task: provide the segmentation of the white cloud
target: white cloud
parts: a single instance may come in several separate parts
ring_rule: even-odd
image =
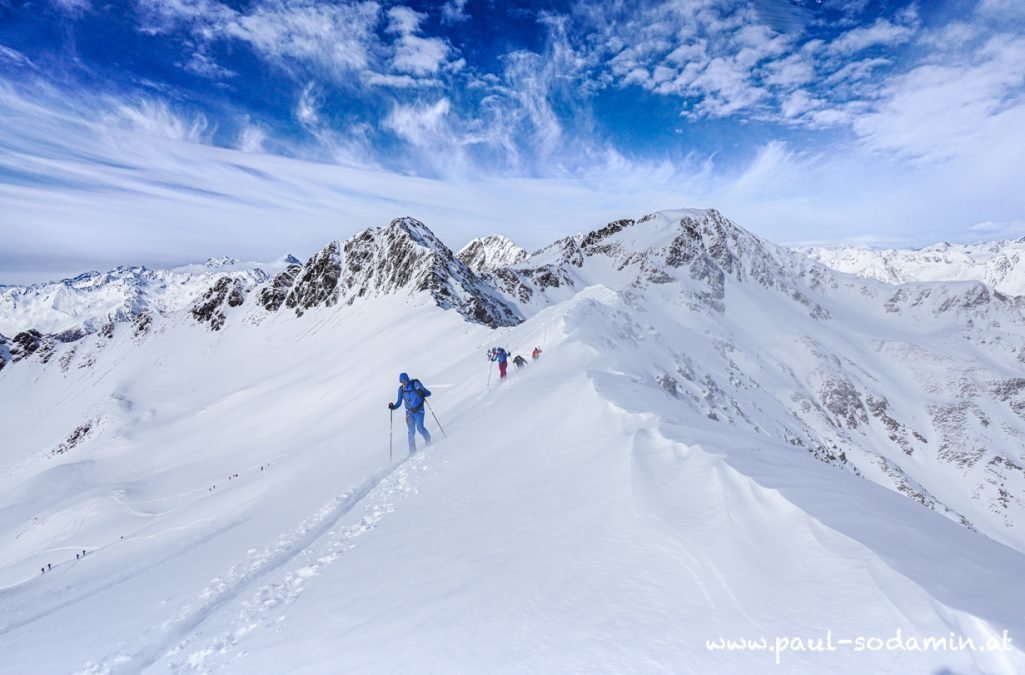
[[[225,35],[246,41],[267,58],[283,65],[289,65],[294,62],[319,65],[328,76],[341,77],[350,72],[363,70],[368,64],[368,43],[372,42],[373,28],[377,21],[379,9],[377,3],[367,2],[350,5],[328,5],[305,2],[282,4],[267,2],[249,14],[238,16],[224,27]]]
[[[34,68],[35,66],[29,58],[19,51],[0,44],[0,62],[5,62],[19,66],[30,67]]]
[[[79,16],[83,14],[91,8],[91,0],[50,0],[53,5],[58,9],[72,16]]]
[[[315,83],[311,82],[304,87],[297,104],[295,114],[297,119],[303,126],[308,128],[317,126],[320,122],[318,110],[319,108],[319,91]]]
[[[397,72],[421,76],[437,74],[450,51],[444,40],[431,37],[427,38],[419,36],[421,20],[426,16],[407,7],[399,6],[388,10],[389,23],[387,31],[398,34],[395,44],[395,53],[392,60],[392,66]]]
[[[195,39],[206,42],[234,39],[247,43],[265,59],[284,69],[313,68],[325,76],[338,79],[366,69],[370,61],[370,51],[376,44],[375,27],[379,19],[380,6],[375,2],[329,4],[308,0],[263,0],[249,7],[247,11],[238,11],[215,0],[137,0],[142,31],[154,34],[163,33],[182,26],[188,27]]]
[[[259,152],[272,141],[259,126],[244,120],[236,143],[250,152],[211,147],[208,124],[159,103],[82,94],[71,98],[56,90],[24,92],[0,82],[0,145],[12,151],[1,155],[0,226],[6,239],[0,257],[0,282],[35,280],[118,264],[176,264],[223,251],[244,259],[269,259],[287,252],[308,254],[328,241],[407,213],[419,217],[454,247],[473,236],[502,231],[530,249],[609,220],[677,206],[715,206],[748,228],[775,241],[842,240],[873,231],[914,244],[975,239],[988,231],[968,228],[982,221],[1014,224],[1025,211],[1025,193],[1020,189],[1023,135],[982,137],[977,151],[961,155],[957,162],[910,164],[866,154],[857,146],[812,156],[780,142],[769,143],[740,167],[718,167],[712,157],[694,157],[681,161],[639,162],[609,149],[594,149],[581,170],[559,171],[562,155],[552,157],[554,171],[534,179],[503,171],[471,171],[431,180],[371,167],[301,161]],[[447,98],[392,110],[389,119],[397,135],[435,150],[439,163],[465,160],[454,148],[484,142],[500,148],[502,140],[460,118]],[[314,88],[306,96],[317,122]],[[994,158],[993,147],[1011,150]],[[373,131],[348,130],[347,137]]]
[[[884,58],[868,58],[849,62],[825,78],[824,83],[831,86],[852,84],[862,82],[869,78],[875,70],[892,64],[891,60]]]
[[[441,145],[449,145],[451,140],[445,120],[451,108],[451,102],[446,98],[442,98],[432,104],[422,105],[396,105],[388,116],[383,122],[383,126],[413,144],[419,146],[435,145],[438,141],[442,141]]]
[[[814,64],[803,53],[794,53],[784,58],[776,60],[768,64],[766,68],[767,75],[764,80],[767,85],[781,87],[787,89],[800,86],[813,81],[816,76]]]
[[[389,9],[387,13],[389,21],[387,31],[401,34],[411,34],[419,31],[421,21],[425,18],[425,15],[410,8],[405,6],[397,6]]]
[[[1009,239],[1025,237],[1025,220],[1015,220],[1013,221],[996,222],[990,221],[980,222],[970,227],[969,230],[988,240],[995,239]]]
[[[300,81],[313,77],[324,78],[347,85],[357,82],[367,85],[400,88],[437,85],[442,71],[455,72],[466,63],[460,59],[449,61],[455,52],[444,39],[423,34],[421,24],[426,15],[404,6],[391,7],[384,14],[380,5],[373,1],[328,3],[317,0],[258,0],[240,11],[216,0],[137,0],[140,30],[153,35],[186,28],[200,48],[184,66],[190,72],[215,79],[230,77],[232,72],[213,62],[203,48],[213,42],[236,40],[246,43],[263,59],[288,72]],[[391,37],[382,37],[376,32],[383,18],[387,21],[385,30]]]
[[[789,95],[781,104],[781,112],[784,118],[789,119],[794,119],[802,116],[807,113],[822,107],[824,102],[820,99],[814,97],[805,90],[797,90]]]
[[[435,38],[423,38],[413,35],[403,35],[398,42],[392,63],[395,70],[421,76],[436,74],[448,55],[448,47],[442,40]]]
[[[561,236],[598,225],[613,215],[640,215],[659,205],[678,206],[684,199],[679,183],[658,170],[634,169],[625,161],[614,167],[615,174],[603,174],[597,166],[587,179],[537,179],[481,175],[441,180],[424,179],[368,167],[309,162],[256,152],[244,152],[191,142],[187,133],[152,134],[146,124],[121,124],[124,108],[159,110],[155,104],[140,106],[105,97],[80,96],[72,101],[55,90],[29,95],[0,82],[0,115],[11,123],[0,126],[0,145],[17,149],[17,154],[0,155],[0,174],[21,176],[21,183],[0,180],[0,228],[4,233],[4,246],[0,254],[0,283],[31,281],[120,264],[170,265],[205,258],[215,251],[246,259],[271,259],[289,251],[303,256],[336,239],[405,214],[421,218],[452,246],[493,231],[505,232],[532,249]],[[431,134],[443,134],[449,104],[444,99],[416,110],[395,110],[393,124],[408,136],[428,141]],[[251,123],[241,137],[256,140]],[[672,182],[671,190],[654,184],[655,180]]]
[[[981,15],[997,19],[1016,19],[1025,18],[1025,5],[1019,0],[982,0],[979,4],[978,10]]]
[[[239,74],[218,64],[205,54],[197,51],[190,56],[189,60],[182,64],[183,69],[190,73],[211,79],[217,80],[237,77]]]
[[[876,46],[892,46],[908,41],[916,31],[912,26],[895,24],[885,19],[880,18],[870,26],[854,28],[840,35],[830,43],[830,48],[833,52],[841,54],[852,54]]]
[[[436,86],[442,84],[438,80],[426,78],[416,78],[406,74],[400,75],[373,73],[367,77],[366,83],[371,86],[381,86],[402,89]]]
[[[1025,83],[1025,38],[996,37],[992,39],[967,62],[959,55],[950,62],[918,66],[905,74],[893,77],[883,90],[882,98],[870,112],[857,118],[853,123],[854,129],[872,149],[895,152],[928,161],[938,161],[999,147],[1003,156],[1025,147],[1025,98],[1021,89]]]
[[[267,139],[267,133],[265,129],[259,126],[250,123],[247,118],[244,122],[238,136],[236,147],[243,152],[252,153],[261,153],[265,151],[264,145]]]
[[[107,122],[109,126],[156,137],[193,143],[207,143],[214,130],[203,114],[197,114],[187,117],[177,114],[162,102],[149,100],[121,102],[112,107],[107,117]]]
[[[442,7],[442,20],[447,23],[455,23],[468,20],[471,18],[465,8],[469,0],[448,0]]]

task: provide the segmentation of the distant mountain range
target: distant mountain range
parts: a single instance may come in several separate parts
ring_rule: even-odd
[[[919,281],[981,281],[1001,292],[1014,295],[1025,295],[1025,238],[1012,240],[988,242],[980,244],[953,244],[945,242],[918,249],[874,249],[852,246],[799,248],[800,252],[834,269],[895,284]]]

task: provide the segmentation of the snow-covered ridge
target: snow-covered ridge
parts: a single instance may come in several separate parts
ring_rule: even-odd
[[[873,249],[847,245],[836,247],[804,247],[798,251],[836,270],[897,284],[918,281],[947,281],[970,280],[980,281],[1002,292],[1014,295],[1025,295],[1025,237],[1021,239],[974,244],[953,244],[944,242],[917,249]]]

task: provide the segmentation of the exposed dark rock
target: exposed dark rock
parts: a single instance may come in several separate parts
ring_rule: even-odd
[[[29,329],[14,336],[10,346],[11,361],[16,363],[32,355],[43,346],[43,337],[41,333],[34,329]]]
[[[411,218],[395,219],[388,227],[366,230],[344,244],[344,273],[339,287],[347,305],[369,294],[392,293],[407,290],[428,292],[440,308],[456,310],[468,320],[493,327],[515,325],[522,320],[518,312],[487,281],[465,265],[423,224]]]
[[[68,372],[71,363],[77,351],[77,345],[67,350],[60,358],[59,361],[60,367],[62,372]]]
[[[81,339],[88,335],[87,331],[80,327],[75,327],[53,335],[55,340],[62,343],[70,343]]]
[[[666,393],[675,398],[679,398],[678,384],[676,379],[670,375],[662,374],[656,378],[660,386]]]
[[[147,310],[138,315],[133,323],[133,335],[137,338],[149,333],[152,327],[153,319],[152,315]]]
[[[340,248],[338,242],[332,242],[311,258],[301,269],[292,287],[285,300],[285,306],[295,310],[297,316],[302,316],[305,311],[316,306],[332,306],[338,302],[340,289],[339,284],[341,273]]]
[[[65,440],[61,442],[53,452],[54,455],[62,454],[74,448],[82,442],[90,433],[94,426],[93,421],[87,421],[72,431]]]
[[[584,237],[580,243],[580,248],[589,254],[593,252],[598,252],[597,246],[599,242],[624,229],[635,224],[636,221],[632,219],[621,219],[609,223],[605,226],[589,233]]]
[[[261,292],[258,301],[260,305],[269,311],[277,311],[285,302],[286,298],[302,268],[301,264],[289,264],[286,268],[275,276],[270,286],[264,288]]]
[[[193,307],[191,311],[192,316],[200,323],[209,323],[211,329],[216,331],[222,328],[226,320],[224,306],[235,307],[243,304],[247,290],[245,283],[241,278],[225,276],[218,279],[215,283]]]
[[[914,449],[908,437],[909,429],[903,424],[894,419],[889,413],[890,409],[888,400],[884,397],[878,399],[870,395],[866,397],[866,407],[873,416],[880,420],[887,432],[888,438],[899,446],[904,453],[910,456],[914,454]],[[916,431],[910,430],[911,436],[922,443],[926,443],[926,438]]]
[[[854,429],[861,423],[867,423],[868,419],[865,406],[857,389],[850,381],[836,374],[829,374],[821,387],[819,395],[824,407],[832,413],[846,428]]]

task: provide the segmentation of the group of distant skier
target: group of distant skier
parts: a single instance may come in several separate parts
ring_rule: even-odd
[[[513,356],[508,349],[501,347],[494,347],[489,350],[487,354],[490,361],[497,362],[501,379],[506,378],[508,361],[511,357],[514,364],[519,368],[525,367],[528,363],[522,355],[517,355]],[[532,352],[532,360],[536,362],[540,358],[542,351],[538,345]]]
[[[424,439],[425,447],[431,445],[431,435],[425,425],[425,406],[429,407],[427,400],[432,394],[420,381],[403,372],[399,376],[399,386],[396,400],[387,404],[391,412],[404,406],[408,435],[409,453],[416,453],[416,433],[419,432]],[[510,357],[517,368],[521,368],[527,365],[527,360],[520,355],[513,356],[505,347],[493,347],[486,353],[490,362],[497,362],[501,379],[507,378],[507,367]],[[540,358],[542,351],[539,345],[532,351],[532,360],[536,362]]]

